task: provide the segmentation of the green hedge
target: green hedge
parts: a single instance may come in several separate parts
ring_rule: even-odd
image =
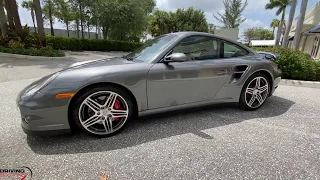
[[[316,61],[311,58],[309,54],[299,51],[295,51],[290,49],[278,48],[252,48],[257,51],[262,51],[280,53],[280,57],[279,58],[276,62],[283,73],[282,78],[289,79],[301,80],[316,81],[320,81],[320,61]]]
[[[96,39],[88,39],[72,38],[58,37],[48,36],[47,39],[48,43],[55,49],[63,50],[82,51],[82,50],[93,51],[132,51],[136,49],[142,45],[142,43],[125,42],[121,41],[98,40]]]
[[[32,49],[16,48],[12,48],[0,46],[0,52],[6,53],[17,54],[24,55],[37,56],[54,57],[61,57],[65,56],[65,53],[62,51],[56,50],[38,49]]]

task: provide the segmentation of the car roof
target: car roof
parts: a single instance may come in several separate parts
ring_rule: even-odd
[[[229,40],[227,41],[231,41],[235,42],[233,40],[219,36],[214,34],[202,32],[188,31],[184,31],[180,32],[176,32],[172,33],[169,34],[174,34],[179,36],[183,36],[198,35],[209,36],[216,37],[222,39]]]

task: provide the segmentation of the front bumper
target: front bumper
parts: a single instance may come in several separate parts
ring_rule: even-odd
[[[52,95],[48,95],[38,92],[28,97],[25,97],[26,92],[29,90],[30,86],[21,91],[17,98],[16,102],[20,112],[21,116],[21,125],[24,132],[29,135],[49,135],[65,133],[70,132],[70,128],[68,120],[68,109],[69,99],[57,99]]]
[[[281,77],[278,77],[274,79],[272,91],[271,90],[270,96],[273,95],[273,94],[278,87],[280,83],[281,79]]]

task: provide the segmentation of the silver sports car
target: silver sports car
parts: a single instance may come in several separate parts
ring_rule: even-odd
[[[68,68],[40,79],[27,87],[18,95],[17,102],[20,110],[23,130],[28,134],[54,134],[64,132],[71,132],[71,124],[75,124],[79,128],[91,135],[104,136],[115,134],[125,127],[128,121],[140,116],[148,114],[219,103],[236,103],[245,110],[255,110],[261,107],[268,97],[273,94],[281,79],[281,72],[274,62],[261,57],[259,54],[247,47],[230,40],[206,33],[190,32],[180,32],[163,35],[148,42],[140,48],[126,56],[119,58],[104,59],[84,62],[74,64]]]

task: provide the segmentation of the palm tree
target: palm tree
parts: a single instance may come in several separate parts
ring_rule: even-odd
[[[70,23],[73,19],[74,14],[71,8],[68,3],[64,0],[58,0],[55,2],[57,7],[56,16],[59,20],[61,22],[65,24],[67,29],[67,34],[69,38],[69,32]]]
[[[278,8],[276,15],[278,15],[282,14],[281,20],[279,25],[276,38],[276,42],[275,46],[279,46],[279,44],[281,36],[283,26],[285,18],[286,8],[291,2],[291,0],[270,0],[270,2],[264,7],[267,9],[271,9]]]
[[[302,0],[301,6],[300,13],[298,21],[296,30],[294,38],[294,48],[296,51],[299,47],[301,35],[302,28],[305,17],[305,15],[307,7],[308,0]]]
[[[7,27],[7,22],[5,13],[4,8],[3,0],[0,0],[0,16],[1,32],[3,37],[6,37]]]
[[[9,25],[9,26],[13,28],[14,27],[13,16],[10,4],[11,4],[10,1],[11,0],[4,0],[5,8],[7,13],[7,17]]]
[[[26,9],[29,10],[30,10],[31,14],[31,17],[32,19],[35,32],[37,32],[35,22],[35,15],[33,1],[29,0],[30,1],[23,1],[21,6]]]
[[[277,19],[273,19],[270,25],[271,28],[273,28],[273,35],[275,31],[275,28],[278,28],[280,23],[281,22]]]
[[[22,29],[21,23],[18,11],[18,8],[16,0],[5,0],[5,2],[8,16],[9,15],[9,13],[12,18],[14,23],[14,27],[16,31],[16,32],[20,32]],[[9,16],[8,17],[9,19]]]
[[[288,39],[292,24],[294,17],[296,7],[297,3],[297,0],[292,0],[291,5],[291,7],[288,21],[285,32],[284,37],[283,44],[281,45],[285,48],[287,48],[288,44]]]
[[[46,0],[42,1],[44,2],[43,12],[45,15],[45,19],[49,20],[51,32],[51,35],[54,36],[54,30],[53,25],[54,21],[54,17],[56,9],[54,2],[51,0]]]
[[[44,29],[43,22],[42,11],[40,3],[40,0],[33,0],[35,12],[37,21],[38,33],[39,38],[41,45],[46,46],[46,43]]]

